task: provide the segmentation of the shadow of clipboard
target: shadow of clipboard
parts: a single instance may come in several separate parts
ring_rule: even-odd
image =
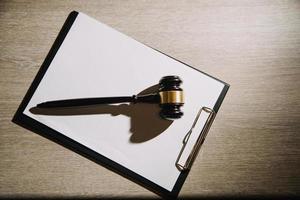
[[[54,73],[53,70],[59,71],[61,68],[54,68],[55,64],[60,62],[58,54],[61,54],[62,45],[70,45],[69,49],[76,48],[72,46],[75,41],[82,42],[78,40],[83,33],[87,38],[92,31],[88,32],[80,31],[82,27],[85,28],[94,27],[97,33],[97,26],[108,30],[112,35],[99,35],[99,37],[112,37],[122,35],[121,40],[124,35],[112,29],[81,13],[73,11],[69,15],[54,43],[19,107],[13,119],[13,122],[61,145],[139,184],[165,198],[171,199],[177,197],[184,182],[189,172],[189,170],[197,154],[229,88],[228,84],[196,69],[159,51],[138,42],[126,36],[124,40],[134,44],[134,48],[138,48],[137,52],[144,50],[161,58],[159,65],[162,61],[166,66],[168,61],[172,62],[175,68],[166,69],[160,66],[161,71],[147,72],[146,68],[134,77],[131,84],[135,87],[130,91],[130,87],[126,87],[121,83],[117,81],[113,81],[113,85],[105,89],[119,85],[120,88],[104,94],[101,90],[95,95],[102,94],[105,96],[113,96],[114,92],[129,90],[128,94],[136,92],[137,88],[141,91],[147,86],[155,84],[155,78],[165,74],[166,72],[179,74],[187,84],[193,84],[193,75],[198,74],[210,81],[217,83],[219,90],[211,105],[198,105],[192,109],[187,101],[187,109],[185,121],[181,119],[175,122],[152,122],[162,129],[151,131],[154,132],[151,136],[130,137],[129,144],[134,148],[138,149],[139,145],[158,145],[158,141],[168,137],[172,138],[172,127],[174,126],[181,131],[174,138],[179,141],[176,150],[176,157],[174,156],[170,159],[167,155],[166,159],[172,160],[172,171],[178,170],[178,174],[172,179],[168,180],[168,176],[162,178],[161,182],[171,183],[170,186],[165,186],[154,178],[150,179],[152,174],[155,178],[155,173],[159,171],[159,167],[155,172],[150,172],[148,178],[142,174],[143,170],[139,171],[125,165],[127,157],[116,160],[104,153],[102,154],[101,149],[94,149],[87,145],[82,143],[79,139],[73,138],[60,131],[50,124],[44,123],[40,115],[29,114],[29,110],[32,105],[32,101],[40,100],[37,96],[38,91],[43,91],[47,86],[44,80],[46,74]],[[128,116],[137,116],[137,120],[144,116],[149,116],[145,119],[157,119],[151,115],[156,108],[143,105],[135,107],[131,105],[121,105],[113,107],[94,107],[82,109],[76,114],[76,111],[61,111],[57,113],[43,115],[46,117],[54,117],[63,117],[68,120],[88,114],[93,117],[102,117],[104,113],[119,116],[120,113],[114,114],[114,112],[120,112]],[[206,90],[200,88],[199,91],[190,92],[186,99],[192,99],[191,95],[208,92],[211,88],[207,86]],[[122,51],[129,51],[125,48],[127,43],[120,40]],[[128,58],[127,54],[127,58],[133,66],[135,62],[134,55]],[[180,74],[183,66],[189,71],[189,74]],[[70,95],[68,97],[72,97],[73,93],[63,92],[58,95]],[[125,121],[124,117],[118,117],[114,120],[120,120],[121,124]],[[196,127],[200,120],[203,127],[197,130]],[[140,125],[135,132],[141,129],[141,120],[134,123]],[[93,52],[88,52],[88,58],[93,59]],[[205,119],[201,119],[202,113],[207,113]],[[190,140],[193,140],[188,150],[187,145]],[[171,151],[174,145],[170,144],[171,147],[165,151]],[[132,79],[124,79],[123,81],[128,83]],[[63,62],[67,65],[72,58]],[[127,75],[134,72],[130,71],[124,71]],[[180,124],[176,126],[177,123],[184,123],[188,125],[183,126]],[[87,95],[91,95],[88,91],[84,91]],[[194,91],[198,86],[192,86]],[[145,170],[146,175],[150,169]],[[147,82],[149,76],[151,82]],[[79,88],[75,84],[73,88]],[[112,120],[107,118],[102,118],[105,120]],[[71,28],[73,33],[69,34]],[[128,126],[125,122],[123,126]],[[66,54],[64,57],[71,56]],[[101,69],[104,73],[107,71]],[[40,95],[42,99],[45,96]],[[90,85],[84,86],[88,88]],[[58,98],[54,94],[54,98]],[[162,164],[164,161],[162,157]]]

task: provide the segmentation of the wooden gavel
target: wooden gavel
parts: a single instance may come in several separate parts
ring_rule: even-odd
[[[184,96],[183,91],[180,87],[182,80],[177,76],[163,76],[159,82],[159,89],[157,93],[153,93],[149,94],[117,97],[107,97],[87,98],[71,99],[50,101],[44,102],[37,105],[38,108],[58,108],[67,107],[84,106],[102,104],[111,104],[128,102],[135,103],[156,103],[160,105],[161,109],[160,116],[165,119],[177,119],[182,117],[183,113],[180,108],[184,105]]]

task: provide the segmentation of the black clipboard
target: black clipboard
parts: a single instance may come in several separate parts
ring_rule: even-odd
[[[115,172],[120,175],[133,181],[167,199],[172,199],[177,197],[184,182],[190,170],[182,170],[171,192],[151,181],[110,159],[90,149],[76,141],[28,116],[23,113],[33,95],[48,69],[51,63],[77,17],[79,13],[73,10],[69,15],[55,41],[41,67],[33,81],[24,98],[13,118],[13,122],[44,137],[53,141],[85,157]],[[223,83],[224,85],[223,89],[216,103],[212,109],[216,113],[217,113],[224,98],[229,88],[228,84],[212,77],[213,78]],[[183,64],[200,72],[200,71],[184,63]],[[181,61],[174,59],[177,61],[182,63]]]

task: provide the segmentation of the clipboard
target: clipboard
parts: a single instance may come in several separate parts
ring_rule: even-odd
[[[228,84],[194,68],[159,51],[143,44],[82,13],[72,11],[68,17],[41,67],[27,92],[14,117],[13,122],[68,148],[113,171],[143,186],[165,198],[173,198],[177,197],[202,144],[229,88]],[[39,113],[34,113],[30,110],[38,103],[50,100],[84,97],[118,96],[136,93],[154,88],[160,77],[172,74],[179,75],[183,80],[183,86],[185,90],[186,102],[184,108],[184,118],[174,121],[163,121],[157,117],[153,117],[156,108],[151,105],[143,105],[135,107],[131,105],[121,105],[110,107],[93,107],[75,112]]]

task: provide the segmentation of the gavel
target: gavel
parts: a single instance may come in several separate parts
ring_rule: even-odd
[[[128,102],[129,103],[154,103],[158,104],[161,108],[160,113],[159,113],[162,118],[171,120],[180,118],[184,115],[180,108],[184,105],[184,96],[182,88],[179,88],[183,81],[177,76],[165,76],[160,79],[159,84],[159,88],[157,92],[143,95],[124,96],[118,97],[106,97],[86,98],[70,99],[50,101],[44,102],[37,105],[38,108],[57,108],[70,107],[85,106],[103,104],[111,104]]]

